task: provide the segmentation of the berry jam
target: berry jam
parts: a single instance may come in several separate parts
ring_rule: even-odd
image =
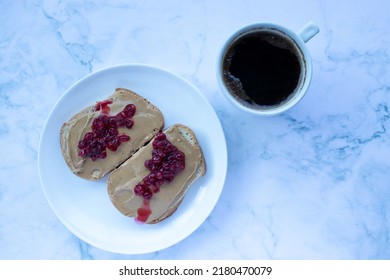
[[[109,116],[110,109],[108,105],[112,103],[109,99],[96,104],[95,111],[101,111],[101,115],[95,118],[92,123],[92,131],[85,134],[83,139],[79,141],[78,146],[79,150],[78,155],[84,158],[89,157],[94,161],[106,158],[107,154],[106,149],[113,151],[117,150],[121,143],[129,141],[130,139],[129,135],[123,134],[119,135],[119,131],[118,128],[125,127],[131,129],[134,124],[133,117],[137,107],[133,104],[129,104],[120,112],[114,116]]]
[[[103,114],[107,114],[107,116],[110,112],[110,106],[109,108],[108,104],[112,104],[112,101],[110,100],[106,100],[98,102],[97,103],[95,107],[95,111],[100,111],[101,109],[102,113]]]
[[[145,223],[149,217],[152,212],[150,206],[150,200],[143,199],[143,204],[137,211],[137,216],[136,221],[141,223]]]
[[[154,139],[152,144],[153,148],[152,154],[152,158],[145,161],[144,166],[151,172],[146,176],[144,177],[142,181],[135,186],[134,192],[137,196],[141,196],[144,200],[143,206],[138,209],[138,216],[136,220],[141,222],[146,220],[151,213],[149,205],[149,200],[152,198],[153,194],[159,192],[161,186],[165,183],[172,182],[176,175],[185,169],[185,154],[179,150],[168,140],[163,132],[159,132]]]

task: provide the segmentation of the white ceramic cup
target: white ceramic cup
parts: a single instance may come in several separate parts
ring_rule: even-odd
[[[306,93],[310,84],[312,75],[312,63],[310,54],[305,43],[308,41],[319,32],[319,27],[312,22],[309,22],[297,32],[294,32],[282,26],[271,23],[256,23],[242,28],[238,30],[230,36],[223,46],[219,54],[217,61],[217,78],[219,86],[226,97],[237,107],[244,111],[252,113],[257,115],[268,116],[276,115],[284,112],[297,104],[303,97]],[[299,81],[295,89],[286,100],[278,104],[270,106],[264,105],[251,104],[239,97],[227,87],[223,77],[224,73],[223,64],[227,50],[240,38],[247,33],[255,32],[259,30],[276,32],[294,44],[298,51],[301,64],[301,71]]]

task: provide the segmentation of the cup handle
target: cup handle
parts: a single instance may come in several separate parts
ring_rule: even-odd
[[[319,32],[319,28],[315,23],[310,21],[305,25],[298,31],[298,34],[305,43],[307,42]]]

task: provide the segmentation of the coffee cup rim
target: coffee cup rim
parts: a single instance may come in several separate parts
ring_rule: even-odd
[[[305,95],[310,85],[312,74],[312,63],[310,53],[303,39],[295,32],[279,24],[268,22],[262,23],[253,23],[240,28],[231,34],[224,43],[218,54],[217,61],[217,81],[224,95],[233,105],[242,110],[256,115],[267,116],[271,116],[280,114],[295,106]],[[230,93],[223,80],[223,59],[228,48],[238,37],[250,31],[258,28],[275,29],[281,32],[288,37],[294,42],[301,53],[304,65],[305,73],[304,79],[301,84],[299,90],[293,95],[291,99],[279,106],[270,107],[264,106],[264,109],[259,109],[262,107],[252,108],[244,105],[239,101]]]

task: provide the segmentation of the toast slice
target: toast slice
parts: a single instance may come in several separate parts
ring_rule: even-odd
[[[192,183],[205,174],[206,170],[206,165],[205,160],[197,139],[193,131],[189,128],[181,124],[176,124],[168,128],[163,132],[170,143],[184,154],[184,169],[177,173],[172,181],[163,183],[155,193],[153,190],[151,198],[146,198],[138,194],[136,188],[152,171],[147,168],[146,161],[151,160],[153,153],[155,139],[160,136],[158,135],[150,142],[122,164],[116,169],[111,172],[107,180],[107,188],[109,196],[114,206],[123,214],[129,217],[133,217],[138,221],[150,224],[154,224],[162,221],[174,213],[182,201]],[[152,184],[151,188],[155,187]]]
[[[90,180],[99,180],[118,166],[151,140],[164,126],[164,117],[160,110],[146,99],[140,96],[134,92],[123,88],[117,88],[114,93],[105,100],[97,103],[86,108],[74,116],[68,121],[63,124],[60,131],[60,143],[63,156],[68,166],[73,173],[82,178]],[[124,109],[133,106],[133,111]],[[115,124],[112,123],[113,119]]]

